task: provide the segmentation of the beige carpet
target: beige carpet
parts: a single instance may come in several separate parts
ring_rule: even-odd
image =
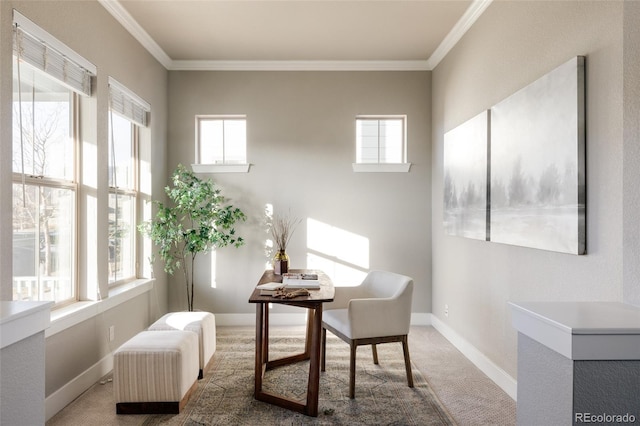
[[[407,388],[402,362],[402,353],[400,344],[388,344],[379,346],[380,366],[375,366],[371,361],[371,351],[365,347],[359,348],[355,400],[348,399],[348,346],[337,339],[330,343],[332,350],[328,348],[327,371],[321,375],[320,412],[318,418],[311,418],[257,401],[252,398],[254,346],[253,328],[248,327],[218,327],[218,350],[214,356],[214,364],[203,380],[199,382],[197,391],[181,414],[172,416],[116,416],[112,395],[112,383],[97,384],[51,419],[46,425],[141,425],[164,424],[170,425],[257,424],[453,424],[515,424],[515,403],[431,327],[412,327],[409,339],[414,372],[415,389]],[[266,379],[271,389],[302,396],[306,382],[306,365],[302,363],[295,366],[270,372]],[[272,348],[278,347],[282,354],[296,351],[302,340],[303,327],[272,327]]]

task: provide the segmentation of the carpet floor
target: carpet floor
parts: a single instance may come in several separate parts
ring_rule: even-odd
[[[415,385],[412,389],[407,386],[401,347],[399,343],[378,345],[380,365],[373,364],[370,348],[358,348],[355,400],[348,399],[349,346],[328,333],[327,354],[327,371],[320,375],[319,415],[316,419],[252,399],[255,338],[253,327],[217,327],[218,347],[211,366],[181,413],[177,415],[116,415],[113,399],[113,388],[108,376],[86,392],[47,422],[47,426],[72,425],[330,425],[392,425],[515,424],[515,402],[480,372],[432,327],[412,327],[409,339]],[[308,361],[266,372],[264,388],[299,399],[305,398]],[[304,327],[272,327],[270,334],[270,359],[302,351],[304,338]]]

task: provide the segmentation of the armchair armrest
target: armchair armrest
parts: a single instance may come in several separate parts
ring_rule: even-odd
[[[335,288],[334,301],[324,304],[324,310],[337,309],[345,309],[348,307],[350,300],[359,298],[368,297],[365,293],[365,289],[362,288],[362,286],[356,286],[352,287],[339,287]]]
[[[362,338],[392,336],[408,334],[410,325],[411,309],[411,299],[406,297],[396,297],[392,298],[378,298],[352,299],[348,305],[348,319],[351,325],[351,338],[355,339]]]

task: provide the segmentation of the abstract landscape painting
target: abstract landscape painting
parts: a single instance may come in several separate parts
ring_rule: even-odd
[[[453,235],[482,240],[487,240],[487,181],[489,112],[485,111],[446,133],[444,137],[444,216],[443,220],[446,233]]]
[[[584,254],[586,250],[585,220],[585,149],[584,75],[584,57],[576,57],[491,108],[491,124],[490,241],[575,254]]]

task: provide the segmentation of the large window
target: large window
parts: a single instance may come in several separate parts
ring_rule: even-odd
[[[369,164],[406,163],[406,116],[358,116],[356,119],[356,163]]]
[[[14,56],[13,93],[13,300],[53,301],[58,303],[74,299],[76,294],[75,278],[76,218],[77,191],[75,165],[75,137],[74,132],[76,120],[75,94],[57,80]]]
[[[109,129],[109,284],[116,284],[136,278],[135,261],[136,233],[137,178],[136,180],[137,125],[118,114],[111,113]]]
[[[246,149],[246,116],[196,116],[196,123],[197,132],[196,141],[196,164],[244,164],[247,162]]]
[[[14,10],[13,55],[12,167],[13,175],[13,300],[52,301],[57,305],[77,299],[77,253],[78,159],[77,154],[79,121],[78,112],[82,95],[90,96],[95,67],[83,58],[19,13]]]
[[[137,277],[136,260],[137,229],[136,225],[137,209],[139,194],[138,189],[139,177],[138,143],[141,126],[146,127],[150,107],[147,103],[110,76],[109,81],[110,111],[109,122],[109,240],[108,262],[109,266],[109,284],[118,284],[130,281]]]

